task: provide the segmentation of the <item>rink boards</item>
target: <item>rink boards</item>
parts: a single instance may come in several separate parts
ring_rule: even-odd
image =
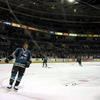
[[[61,63],[72,62],[76,62],[76,59],[72,59],[64,58],[48,58],[48,63]],[[88,58],[90,59],[82,59],[82,62],[100,62],[100,59],[94,59]],[[42,58],[33,58],[31,59],[32,63],[42,63],[43,62]],[[3,59],[0,59],[1,61],[0,62],[1,64],[5,64],[5,58],[1,58]],[[14,60],[10,61],[11,64],[14,63],[15,59],[12,59]]]

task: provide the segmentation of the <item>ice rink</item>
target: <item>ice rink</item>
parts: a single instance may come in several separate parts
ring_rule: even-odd
[[[30,68],[26,70],[26,72],[19,87],[19,90],[17,91],[11,90],[7,90],[6,88],[9,82],[10,74],[12,66],[12,64],[0,64],[0,100],[100,100],[100,63],[98,62],[84,62],[83,65],[83,67],[81,67],[76,63],[50,63],[48,64],[49,68],[42,68],[42,64],[31,64]]]

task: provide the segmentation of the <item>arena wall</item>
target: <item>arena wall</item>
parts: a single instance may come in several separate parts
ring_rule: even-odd
[[[64,58],[66,59],[58,58],[49,58],[48,61],[48,63],[61,63],[72,62],[76,62],[76,59],[72,59]],[[82,59],[82,62],[100,62],[100,59]],[[41,58],[33,58],[31,59],[32,63],[42,63],[43,62]],[[0,59],[0,63],[3,64],[5,64],[5,58],[1,58],[3,59]],[[15,59],[14,59],[9,62],[10,63],[14,63]]]

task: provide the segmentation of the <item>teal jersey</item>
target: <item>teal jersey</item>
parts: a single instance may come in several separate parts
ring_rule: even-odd
[[[15,52],[13,54],[15,57],[15,63],[17,63],[26,64],[28,60],[29,61],[31,58],[31,52],[29,50],[25,50],[22,48],[17,48]]]

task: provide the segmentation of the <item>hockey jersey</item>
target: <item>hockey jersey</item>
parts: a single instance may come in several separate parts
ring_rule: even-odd
[[[17,48],[13,54],[14,58],[15,56],[15,61],[14,65],[16,66],[20,66],[24,67],[28,60],[29,62],[31,58],[31,52],[29,50],[25,50],[22,48]]]

